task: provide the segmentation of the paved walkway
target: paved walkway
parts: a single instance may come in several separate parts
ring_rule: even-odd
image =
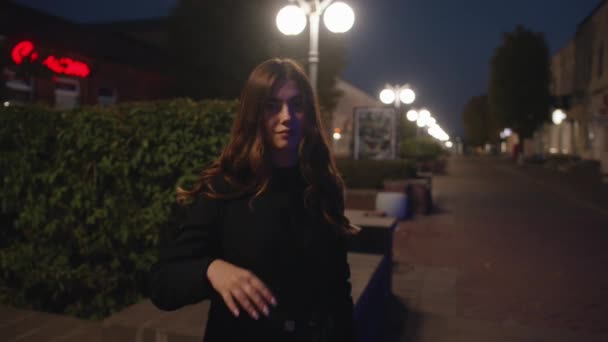
[[[457,158],[450,161],[449,175],[433,179],[435,195],[440,211],[433,215],[402,222],[395,236],[393,290],[395,297],[387,340],[417,342],[452,341],[608,341],[608,213],[584,197],[559,190],[559,184],[542,182],[522,168],[494,159],[473,159]]]

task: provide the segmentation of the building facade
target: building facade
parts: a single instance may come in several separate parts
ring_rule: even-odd
[[[366,93],[362,90],[347,82],[339,79],[337,82],[337,89],[343,94],[338,102],[333,114],[333,125],[334,137],[332,146],[335,157],[349,158],[353,156],[354,142],[354,110],[358,107],[386,107],[379,100]]]
[[[588,76],[589,81],[587,91],[587,114],[591,124],[590,139],[592,142],[587,156],[602,161],[603,172],[608,175],[608,73],[606,59],[606,46],[608,43],[608,1],[603,1],[602,4],[584,24],[590,26],[593,32],[591,39],[590,54],[590,68]]]
[[[581,113],[576,111],[573,97],[575,86],[576,56],[575,42],[572,38],[568,43],[551,58],[551,71],[552,75],[551,86],[551,93],[554,100],[553,105],[554,109],[560,109],[569,114],[568,117],[561,125],[555,125],[551,123],[544,124],[536,133],[534,137],[534,149],[536,153],[543,153],[578,154],[582,143],[578,140],[580,136]]]
[[[73,23],[58,17],[6,1],[0,4],[0,45],[1,49],[0,76],[1,83],[0,103],[5,106],[33,103],[44,103],[60,109],[69,109],[84,105],[106,105],[126,101],[152,100],[169,97],[172,80],[165,73],[169,59],[165,57],[167,52],[126,35],[101,29],[97,27]]]
[[[602,0],[598,5],[578,26],[574,37],[559,51],[553,56],[551,61],[552,79],[551,90],[554,100],[554,109],[561,109],[567,114],[567,118],[560,125],[546,124],[537,131],[534,138],[536,152],[543,153],[557,153],[575,155],[585,159],[597,160],[601,162],[601,172],[608,177],[608,74],[606,70],[608,66],[605,56],[608,42],[608,0]]]

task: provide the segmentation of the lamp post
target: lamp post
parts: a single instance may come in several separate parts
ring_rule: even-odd
[[[291,3],[297,3],[297,5],[289,5],[280,10],[277,15],[276,20],[277,26],[282,33],[286,35],[297,35],[303,31],[306,25],[306,17],[308,16],[310,23],[309,52],[309,77],[314,92],[317,93],[317,80],[319,57],[318,45],[319,37],[319,25],[320,17],[323,16],[323,20],[326,26],[331,32],[338,33],[343,33],[348,31],[353,26],[355,17],[352,8],[343,2],[337,2],[331,3],[335,0],[290,0]]]
[[[380,99],[383,103],[388,104],[394,103],[396,109],[400,109],[401,103],[410,104],[414,102],[416,97],[415,93],[408,84],[402,85],[396,85],[394,86],[387,84],[384,89],[380,93]]]
[[[387,84],[384,89],[380,92],[379,97],[382,102],[386,104],[394,104],[396,111],[396,118],[398,118],[396,126],[400,128],[403,125],[402,120],[403,122],[402,116],[400,111],[401,103],[409,105],[413,103],[416,97],[415,93],[408,84],[400,85],[393,85]],[[397,130],[397,151],[396,155],[399,156],[399,151],[401,136],[401,129]]]
[[[575,123],[573,119],[568,118],[568,116],[564,110],[557,108],[552,113],[552,121],[558,128],[558,144],[557,153],[570,153],[574,155],[577,154],[577,149],[575,135],[575,131],[574,127]],[[565,120],[569,125],[570,131],[569,142],[567,142],[569,148],[565,148],[564,145],[566,144],[563,140],[563,135],[565,134],[564,129],[562,124]]]

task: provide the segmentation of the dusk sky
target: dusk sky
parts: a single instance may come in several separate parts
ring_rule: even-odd
[[[409,83],[418,94],[414,107],[426,106],[450,135],[462,134],[461,113],[465,103],[472,96],[486,92],[489,73],[489,61],[495,48],[500,44],[502,33],[513,30],[517,24],[545,33],[551,52],[556,52],[574,35],[577,25],[593,10],[600,0],[464,0],[458,1],[440,0],[344,0],[354,8],[356,15],[355,27],[348,33],[348,63],[343,78],[377,98],[385,83]],[[16,2],[49,12],[79,22],[91,22],[146,18],[166,16],[177,0],[109,0],[99,1],[65,0],[18,0]],[[323,51],[320,51],[320,63],[323,63]]]

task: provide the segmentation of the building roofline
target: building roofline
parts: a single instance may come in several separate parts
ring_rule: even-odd
[[[82,54],[112,62],[139,66],[145,69],[162,70],[167,67],[164,59],[168,57],[168,52],[149,43],[135,38],[121,32],[112,30],[105,26],[84,24],[71,21],[67,18],[63,18],[34,8],[10,1],[3,2],[0,0],[0,10],[6,10],[6,13],[15,13],[17,18],[25,18],[26,22],[21,21],[9,20],[5,23],[0,20],[0,32],[8,36],[22,36],[31,39],[41,39],[51,43],[58,48],[70,49]],[[125,46],[135,49],[136,56],[132,56],[107,50],[112,46],[116,46],[118,51]],[[72,32],[71,38],[67,41],[57,38],[58,34]],[[88,35],[96,35],[93,43]]]
[[[608,3],[608,0],[601,0],[595,8],[577,25],[577,32],[581,30],[589,21],[602,7]]]
[[[351,90],[367,97],[371,100],[381,103],[378,99],[356,86],[352,83],[342,78],[338,78],[336,84],[337,82],[337,85],[341,84],[346,87],[351,89]]]

